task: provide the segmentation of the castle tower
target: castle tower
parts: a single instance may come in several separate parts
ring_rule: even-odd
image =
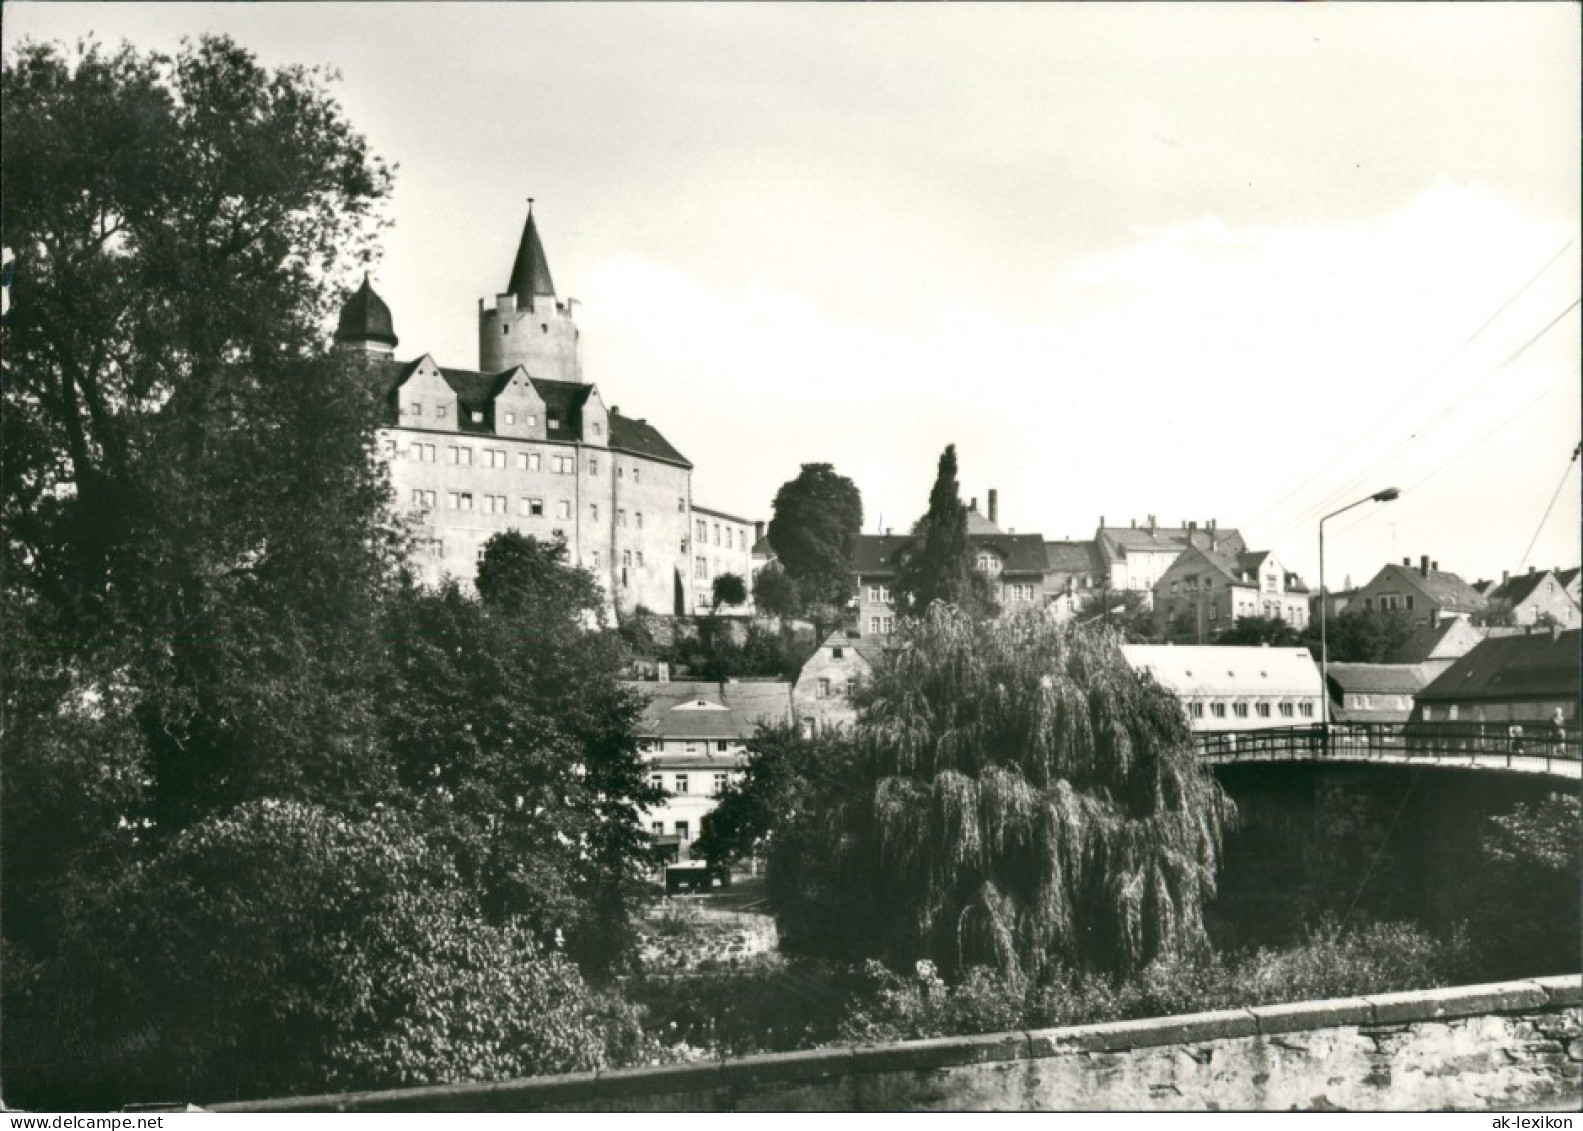
[[[340,312],[335,338],[338,349],[344,352],[358,352],[380,357],[390,357],[398,343],[389,308],[373,290],[366,272],[361,285],[348,299]]]
[[[491,308],[483,298],[479,304],[479,368],[493,374],[521,364],[532,377],[582,383],[579,335],[571,310],[572,299],[564,303],[557,300],[546,257],[536,227],[530,198],[528,214],[506,292],[497,295]]]

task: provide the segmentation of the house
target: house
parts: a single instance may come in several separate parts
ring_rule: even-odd
[[[1136,669],[1149,674],[1181,701],[1193,731],[1238,731],[1313,724],[1320,719],[1322,686],[1318,666],[1305,648],[1219,646],[1146,645],[1121,645],[1124,657]]]
[[[1193,520],[1175,528],[1160,526],[1151,514],[1143,524],[1133,521],[1130,527],[1109,527],[1102,516],[1094,539],[1105,570],[1104,586],[1111,590],[1132,590],[1141,592],[1152,606],[1154,586],[1181,554],[1190,547],[1231,555],[1243,553],[1247,547],[1240,533],[1234,529],[1219,529],[1214,518],[1201,527]]]
[[[995,600],[1004,611],[1044,607],[1046,601],[1047,549],[1042,535],[1003,531],[997,524],[998,499],[996,490],[988,492],[988,515],[979,512],[977,498],[972,498],[967,509],[967,535],[976,568],[989,579]],[[888,530],[883,535],[859,535],[854,549],[853,568],[857,581],[855,629],[860,638],[885,637],[895,632],[896,616],[892,592],[899,560],[913,541],[912,535],[895,535]]]
[[[1403,724],[1411,717],[1416,695],[1454,661],[1432,661],[1415,664],[1330,663],[1327,670],[1327,687],[1331,701],[1331,718],[1339,723]]]
[[[859,684],[871,675],[881,656],[881,646],[875,637],[853,638],[840,631],[831,633],[803,666],[792,691],[793,706],[800,724],[808,734],[816,729],[849,727],[857,718],[851,697]]]
[[[641,817],[658,844],[674,850],[678,860],[690,859],[690,845],[727,785],[740,779],[747,764],[747,745],[761,725],[782,725],[793,719],[791,684],[784,681],[707,682],[681,681],[673,682],[630,682],[626,685],[646,697],[638,728],[641,754],[652,784],[668,792],[666,800]]]
[[[1534,727],[1541,734],[1559,715],[1567,728],[1577,728],[1583,669],[1579,654],[1583,631],[1554,629],[1519,635],[1492,637],[1481,642],[1417,694],[1412,724],[1481,723],[1506,729],[1514,724]]]
[[[471,583],[482,548],[491,537],[507,531],[565,543],[570,563],[593,573],[612,607],[623,614],[642,606],[660,613],[687,613],[710,605],[714,578],[732,572],[751,584],[753,522],[697,505],[691,493],[692,464],[647,420],[622,414],[584,374],[573,299],[558,299],[531,206],[506,290],[478,306],[479,370],[443,367],[429,354],[398,361],[392,314],[366,278],[341,308],[335,338],[338,351],[359,361],[382,403],[377,449],[388,466],[395,499],[413,526],[415,572],[430,585],[448,576]]]
[[[1556,624],[1563,628],[1577,628],[1583,620],[1577,601],[1568,593],[1565,582],[1552,570],[1537,571],[1531,566],[1528,572],[1514,577],[1504,572],[1500,583],[1482,582],[1475,586],[1482,592],[1488,604],[1484,615],[1489,622],[1519,626],[1545,625]]]
[[[1310,602],[1309,592],[1298,576],[1285,568],[1270,551],[1232,553],[1191,545],[1184,549],[1156,582],[1153,591],[1153,607],[1163,613],[1167,626],[1184,626],[1182,640],[1204,643],[1234,626],[1236,620],[1249,616],[1283,620],[1297,629],[1306,627]]]
[[[1411,634],[1384,657],[1383,662],[1390,664],[1418,664],[1428,662],[1439,663],[1440,671],[1468,652],[1490,634],[1487,629],[1474,626],[1467,617],[1455,617],[1444,620],[1433,626],[1422,624],[1415,626]]]
[[[1464,617],[1483,612],[1487,606],[1486,598],[1455,573],[1443,571],[1427,556],[1423,556],[1416,568],[1408,557],[1399,565],[1387,564],[1366,585],[1362,586],[1349,606],[1349,610],[1403,612],[1414,622],[1432,627],[1451,617]]]
[[[1095,541],[1045,540],[1046,568],[1044,579],[1044,599],[1046,607],[1057,622],[1069,620],[1076,614],[1085,594],[1099,589],[1107,576],[1104,561]]]

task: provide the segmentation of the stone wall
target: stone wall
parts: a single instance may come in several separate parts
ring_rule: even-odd
[[[226,1111],[1197,1110],[1576,1110],[1583,1101],[1580,978],[1570,976],[1036,1031],[802,1052],[474,1085],[410,1089],[216,1105]]]

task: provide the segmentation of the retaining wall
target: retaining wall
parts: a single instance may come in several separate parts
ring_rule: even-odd
[[[1077,1027],[747,1057],[678,1065],[526,1079],[490,1085],[445,1086],[212,1105],[219,1111],[698,1111],[821,1110],[1576,1110],[1583,1105],[1583,1038],[1580,1034],[1580,977],[1564,977],[1310,1002]]]

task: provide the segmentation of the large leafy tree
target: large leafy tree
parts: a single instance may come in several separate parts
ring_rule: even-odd
[[[1085,592],[1079,602],[1075,619],[1077,624],[1117,630],[1127,643],[1144,643],[1159,640],[1161,635],[1158,613],[1150,608],[1148,598],[1140,591],[1103,588]],[[1196,641],[1196,637],[1189,636],[1185,639]]]
[[[892,658],[880,665],[860,702],[860,718],[845,753],[811,760],[771,752],[761,773],[773,793],[767,806],[727,799],[736,828],[720,830],[723,844],[765,839],[763,814],[778,806],[792,811],[770,839],[770,888],[789,948],[906,963],[927,957],[952,972],[984,964],[1014,976],[1042,977],[1060,965],[1129,972],[1164,954],[1193,952],[1207,944],[1201,910],[1214,893],[1225,800],[1192,753],[1185,720],[1174,697],[1124,662],[1112,633],[1058,628],[1036,613],[987,622],[939,604],[922,619],[907,622]]]
[[[803,464],[797,477],[782,485],[774,500],[768,538],[785,573],[796,585],[804,604],[844,605],[853,593],[852,560],[863,517],[861,494],[852,480],[837,473],[830,463]]]
[[[1347,609],[1337,616],[1330,618],[1326,627],[1329,660],[1341,662],[1379,663],[1408,640],[1417,629],[1409,613],[1399,610]],[[1319,650],[1319,626],[1317,622],[1308,629],[1308,645],[1317,657]]]
[[[590,970],[606,970],[628,953],[631,913],[652,848],[639,823],[639,808],[657,801],[638,756],[634,729],[642,704],[622,683],[622,646],[613,634],[586,631],[604,602],[591,574],[567,565],[565,547],[508,532],[486,543],[474,598],[452,585],[437,591],[413,589],[394,604],[389,622],[392,674],[377,712],[402,785],[420,809],[429,834],[448,847],[489,915],[499,920],[521,918],[548,944],[559,937],[571,955]]]
[[[967,509],[960,499],[955,448],[949,444],[940,458],[926,513],[914,526],[912,540],[902,552],[892,590],[897,610],[904,615],[921,616],[937,601],[955,605],[977,616],[992,615],[996,606],[988,579],[975,569],[973,550],[968,539]]]

